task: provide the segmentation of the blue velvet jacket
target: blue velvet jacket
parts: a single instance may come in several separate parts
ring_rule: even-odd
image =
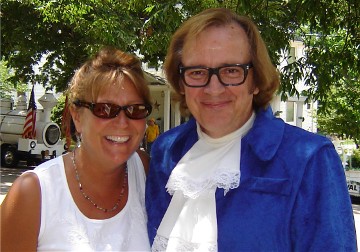
[[[258,111],[253,127],[242,140],[241,157],[241,173],[240,186],[228,192],[224,197],[223,189],[217,189],[216,198],[218,229],[218,251],[353,251],[357,250],[354,219],[344,172],[340,159],[331,142],[326,138],[286,124],[280,119],[275,118],[270,109]],[[198,140],[195,120],[192,119],[186,123],[166,132],[159,137],[152,147],[152,158],[146,188],[146,205],[148,216],[148,230],[150,241],[154,239],[157,229],[170,202],[171,197],[166,191],[165,187],[172,170],[181,158],[192,146]]]

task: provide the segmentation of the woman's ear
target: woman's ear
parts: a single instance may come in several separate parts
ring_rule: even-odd
[[[69,109],[71,116],[77,132],[81,134],[81,118],[79,110],[75,108],[72,106],[70,106]]]

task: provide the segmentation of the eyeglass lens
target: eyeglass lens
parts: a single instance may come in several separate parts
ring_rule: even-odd
[[[107,119],[115,118],[122,111],[120,110],[124,110],[126,116],[131,119],[143,119],[150,115],[152,110],[152,106],[147,104],[135,104],[123,106],[115,105],[117,104],[105,103],[91,103],[78,100],[77,99],[74,103],[74,104],[79,107],[85,107],[92,111],[92,113],[96,116],[100,118]]]
[[[121,106],[109,103],[93,103],[92,107],[92,111],[95,116],[102,118],[113,118],[117,116],[120,112],[123,109],[125,113],[128,118],[133,119],[144,119],[150,114],[149,107],[143,104],[136,104],[125,106]]]
[[[191,86],[199,87],[201,86],[205,86],[209,83],[212,76],[214,73],[218,77],[220,82],[224,85],[239,85],[245,82],[247,74],[248,68],[253,66],[250,64],[244,65],[238,64],[233,65],[225,66],[217,68],[197,67],[184,67],[180,68],[182,75],[184,81],[186,85]]]

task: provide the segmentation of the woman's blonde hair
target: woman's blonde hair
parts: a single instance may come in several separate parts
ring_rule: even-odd
[[[223,8],[211,8],[203,11],[184,22],[174,34],[171,40],[167,53],[164,66],[165,75],[175,91],[175,99],[180,102],[180,110],[183,116],[189,115],[189,111],[186,103],[179,71],[179,66],[182,62],[182,55],[184,44],[189,40],[196,38],[200,33],[204,32],[207,28],[215,26],[224,26],[235,23],[244,29],[247,35],[250,46],[250,51],[255,86],[259,89],[259,93],[254,96],[253,107],[256,109],[267,106],[271,100],[275,91],[278,89],[280,82],[279,73],[271,61],[265,44],[256,25],[248,18],[244,16],[240,16],[231,10]]]

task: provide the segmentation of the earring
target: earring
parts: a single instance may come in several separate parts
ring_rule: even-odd
[[[78,133],[76,136],[76,141],[77,139],[76,143],[77,147],[80,147],[81,146],[82,138],[82,134],[79,135]]]

